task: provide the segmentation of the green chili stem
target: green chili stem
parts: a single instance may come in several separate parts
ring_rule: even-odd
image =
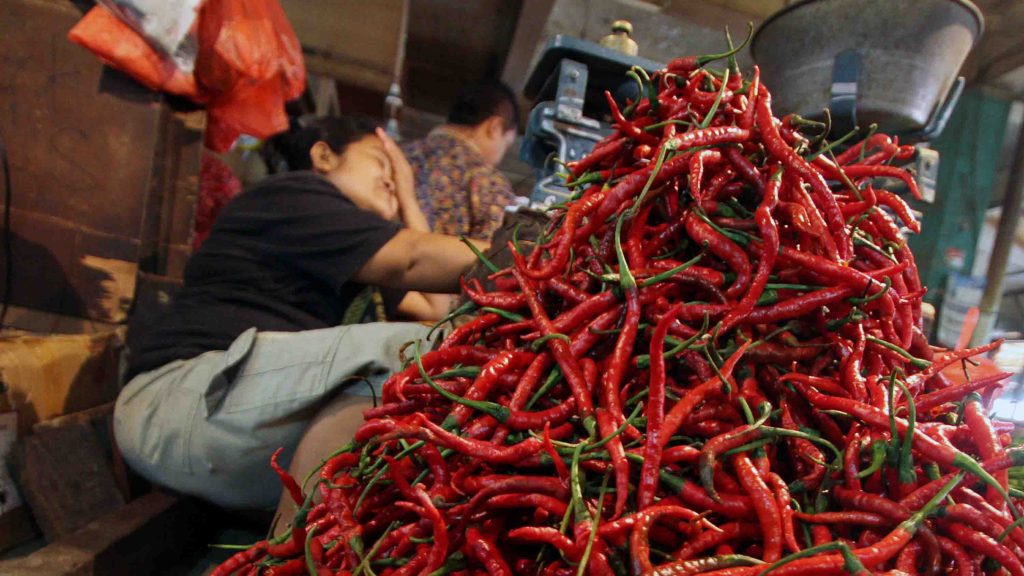
[[[725,52],[717,54],[704,55],[697,57],[696,62],[698,67],[702,67],[706,64],[713,61],[733,56],[743,49],[749,42],[753,34],[753,23],[747,22],[748,32],[746,37],[740,45]]]
[[[640,287],[647,287],[659,283],[692,266],[703,257],[704,253],[702,251],[694,257],[678,266],[650,277],[640,282]]]
[[[630,270],[624,253],[622,248],[621,237],[621,232],[622,224],[627,212],[623,212],[617,220],[615,229],[614,240],[614,246],[619,268],[620,282],[621,289],[625,292],[636,289],[636,281]]]
[[[525,405],[525,409],[530,409],[534,404],[538,400],[550,391],[561,378],[561,371],[558,367],[552,368],[552,370],[544,384],[539,388]]]
[[[495,265],[465,236],[459,236],[459,240],[468,246],[476,256],[492,273],[496,273],[501,270]]]
[[[999,534],[997,538],[996,537],[997,542],[1002,542],[1014,529],[1019,527],[1024,524],[1024,518],[1016,520],[1012,523],[1006,527],[1006,529]]]
[[[737,230],[730,230],[722,227],[715,223],[698,207],[692,212],[699,218],[718,232],[731,240],[746,247],[751,241],[758,241],[760,240],[745,232]]]
[[[872,452],[872,460],[868,467],[857,474],[857,478],[866,478],[881,468],[885,460],[886,453],[885,442],[880,440],[877,440],[871,444]]]
[[[885,277],[883,281],[883,288],[877,292],[865,297],[855,297],[847,298],[847,302],[858,306],[862,306],[880,298],[891,288],[892,282],[891,278]]]
[[[309,574],[315,574],[318,572],[316,568],[314,560],[311,553],[311,544],[314,536],[319,526],[315,525],[307,532],[304,548],[305,563]]]
[[[931,366],[931,362],[914,356],[899,346],[873,336],[869,335],[865,337],[867,341],[888,349],[907,359],[912,365],[920,369],[926,369]]]
[[[496,403],[484,401],[471,400],[455,394],[445,389],[436,383],[429,375],[423,366],[419,348],[419,341],[414,347],[414,358],[421,377],[427,384],[442,396],[449,400],[469,407],[485,413],[495,418],[500,422],[506,422],[511,414],[508,408]]]
[[[567,335],[559,333],[550,333],[538,338],[531,343],[531,348],[535,351],[539,350],[547,341],[554,339],[562,340],[571,344],[571,339]]]
[[[486,312],[495,314],[512,322],[520,322],[525,319],[523,316],[512,312],[492,307],[484,307],[479,310],[482,312]]]
[[[760,572],[759,576],[763,576],[776,569],[782,566],[799,559],[812,556],[819,553],[838,550],[843,544],[840,542],[830,542],[816,546],[810,547],[782,558],[769,566],[765,570]]]
[[[649,125],[643,128],[644,131],[651,131],[659,129],[671,124],[687,126],[691,126],[693,123],[681,120],[668,120]]]
[[[714,117],[720,104],[727,86],[730,72],[728,68],[727,68],[721,80],[722,85],[715,98],[708,112],[700,123],[699,128],[703,129],[707,128]]]
[[[913,437],[917,419],[916,410],[913,397],[908,389],[902,381],[896,379],[896,383],[901,389],[905,395],[908,407],[908,415],[907,419],[908,425],[901,449],[898,469],[899,481],[904,484],[912,484],[916,483],[916,474],[914,469],[911,450]]]
[[[476,305],[473,301],[468,301],[452,311],[434,325],[428,333],[427,338],[428,340],[432,339],[434,332],[443,325],[448,322],[461,315],[469,313],[476,309]]]
[[[586,546],[577,569],[577,576],[583,576],[587,568],[600,523],[601,514],[601,510],[606,492],[609,475],[605,474],[599,491],[597,511],[596,516],[592,517],[590,528],[590,532]]]
[[[652,171],[641,192],[634,203],[626,212],[630,214],[630,219],[637,212],[642,205],[669,152],[676,149],[677,141],[673,139],[665,143],[662,147],[659,153]]]
[[[817,151],[809,155],[806,159],[807,162],[811,162],[819,156],[832,150],[857,134],[859,130],[856,128],[841,137],[829,143]]]

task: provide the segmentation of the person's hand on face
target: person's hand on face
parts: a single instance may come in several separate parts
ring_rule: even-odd
[[[414,176],[413,169],[401,150],[392,138],[388,136],[382,128],[377,128],[376,133],[381,142],[392,167],[394,185],[400,202],[409,199],[415,198]]]
[[[325,142],[319,142],[314,145],[312,152],[314,169],[328,178],[339,190],[359,207],[372,212],[386,219],[392,219],[398,216],[400,205],[396,192],[397,187],[392,161],[379,139],[373,136],[367,136],[361,140],[351,143],[341,155],[333,153]]]

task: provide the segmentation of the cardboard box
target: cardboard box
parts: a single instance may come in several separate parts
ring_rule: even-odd
[[[81,411],[114,401],[117,394],[124,327],[113,330],[94,334],[58,335],[17,335],[0,337],[0,376],[11,408],[17,412],[19,437],[27,435],[34,424],[62,415]]]

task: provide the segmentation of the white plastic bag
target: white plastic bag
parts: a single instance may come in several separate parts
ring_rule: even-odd
[[[198,44],[193,28],[199,8],[204,0],[98,0],[98,3],[110,10],[145,38],[151,45],[171,58],[177,67],[186,74],[192,74],[198,49]]]

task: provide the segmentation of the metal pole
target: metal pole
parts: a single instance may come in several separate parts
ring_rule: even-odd
[[[386,122],[385,129],[389,136],[396,140],[400,139],[398,119],[399,110],[404,106],[401,91],[401,84],[404,73],[410,4],[410,0],[403,0],[398,43],[393,73],[393,79],[385,100],[385,112]]]
[[[987,342],[997,316],[1002,295],[1006,269],[1013,245],[1020,217],[1021,208],[1024,197],[1024,122],[1018,134],[999,222],[986,277],[986,286],[979,306],[980,314],[978,323],[971,339],[971,345],[975,346]]]

